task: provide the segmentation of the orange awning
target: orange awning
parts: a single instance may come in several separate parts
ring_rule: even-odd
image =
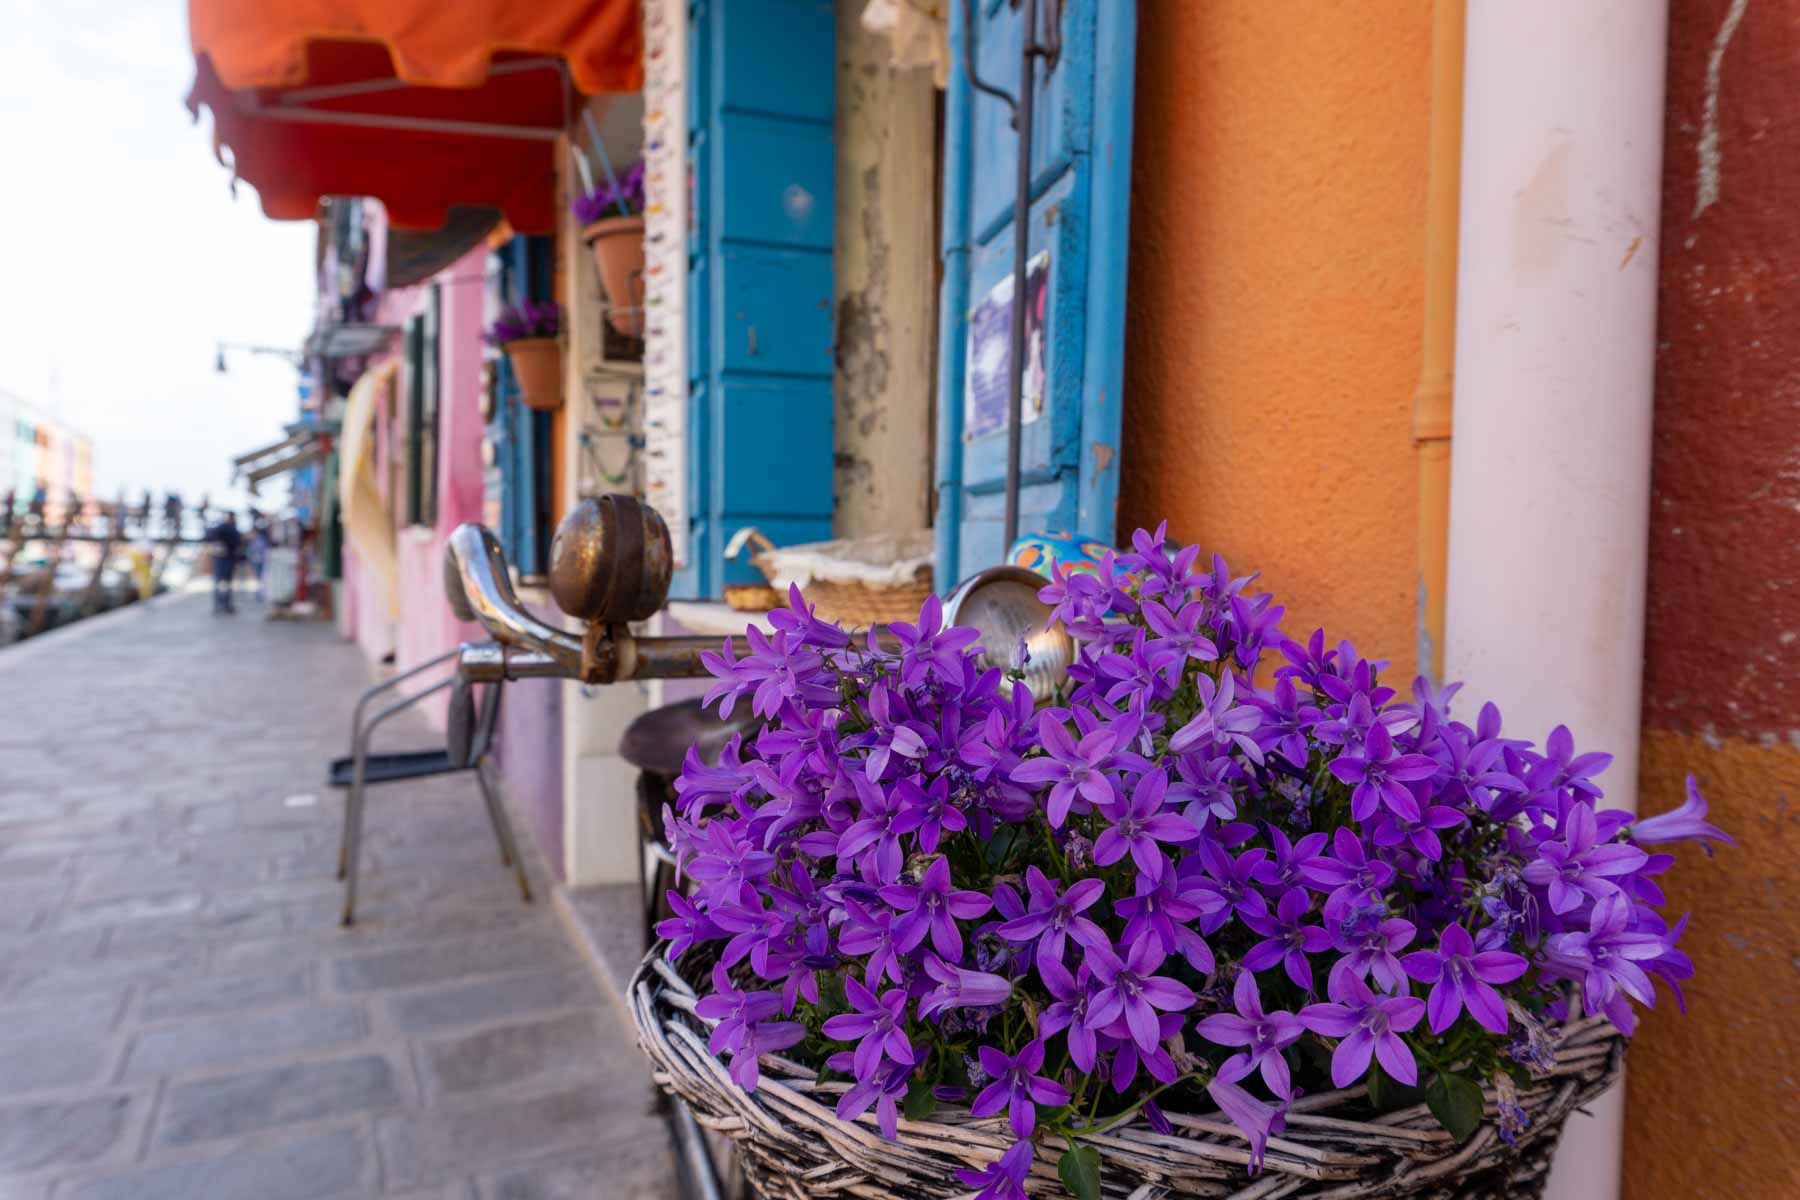
[[[382,201],[394,226],[427,230],[443,225],[453,204],[497,207],[519,232],[546,232],[554,228],[554,146],[572,111],[570,87],[584,94],[639,90],[642,76],[639,0],[211,0],[189,0],[189,21],[197,72],[188,107],[208,106],[214,114],[216,143],[229,150],[236,175],[257,188],[265,213],[277,219],[310,219],[326,195],[372,196]]]

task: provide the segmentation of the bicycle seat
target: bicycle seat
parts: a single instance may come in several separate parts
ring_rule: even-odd
[[[735,734],[752,732],[763,724],[763,720],[752,712],[748,704],[740,701],[729,718],[720,718],[694,698],[663,706],[643,713],[627,727],[620,744],[620,755],[640,770],[668,776],[679,775],[688,746],[696,746],[703,761],[714,764],[726,742]]]

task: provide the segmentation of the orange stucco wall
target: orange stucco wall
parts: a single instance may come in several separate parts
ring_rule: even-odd
[[[1354,0],[1140,0],[1120,522],[1123,531],[1167,517],[1173,536],[1222,552],[1235,570],[1256,569],[1289,610],[1284,627],[1301,637],[1317,624],[1394,663],[1390,676],[1404,688],[1414,666],[1417,489],[1409,420],[1421,353],[1432,10],[1427,0],[1370,4]]]

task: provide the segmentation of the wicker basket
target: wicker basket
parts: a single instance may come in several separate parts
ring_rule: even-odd
[[[737,532],[725,551],[731,557],[747,545],[753,548],[751,559],[785,603],[788,584],[797,582],[820,617],[854,629],[890,622],[916,620],[923,603],[933,592],[931,531],[925,530],[903,535],[888,534],[778,547],[754,527]]]
[[[1235,1200],[1417,1198],[1432,1200],[1517,1200],[1541,1195],[1557,1139],[1569,1113],[1596,1098],[1619,1078],[1625,1042],[1602,1017],[1566,1025],[1557,1066],[1549,1077],[1517,1094],[1532,1123],[1512,1149],[1499,1140],[1491,1091],[1486,1122],[1460,1147],[1423,1105],[1369,1118],[1361,1087],[1303,1097],[1291,1106],[1285,1133],[1269,1140],[1261,1176],[1248,1177],[1249,1144],[1223,1114],[1167,1114],[1177,1136],[1158,1136],[1140,1117],[1087,1140],[1103,1155],[1103,1193],[1112,1200],[1231,1197]],[[688,1104],[699,1123],[736,1141],[743,1168],[760,1195],[771,1200],[811,1200],[838,1196],[874,1200],[942,1200],[969,1195],[952,1172],[996,1160],[1014,1140],[1003,1118],[974,1120],[965,1107],[940,1104],[928,1122],[900,1121],[898,1143],[881,1138],[871,1113],[854,1122],[839,1121],[832,1111],[846,1083],[820,1081],[813,1071],[776,1055],[764,1055],[758,1091],[746,1094],[707,1048],[708,1023],[694,1015],[694,978],[704,978],[711,956],[698,946],[673,967],[658,944],[638,967],[628,992],[640,1045],[652,1060],[655,1083]],[[1055,1172],[1060,1145],[1039,1153],[1030,1178],[1034,1198],[1066,1197]]]

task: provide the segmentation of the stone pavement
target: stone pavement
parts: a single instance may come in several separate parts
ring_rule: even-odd
[[[248,602],[236,618],[212,618],[205,596],[188,595],[124,611],[0,653],[0,1198],[7,1200],[305,1200],[354,1197],[657,1200],[677,1194],[669,1142],[621,1006],[599,988],[557,920],[541,861],[530,862],[538,901],[526,906],[499,860],[475,782],[468,774],[371,791],[358,928],[340,929],[335,861],[342,798],[322,785],[327,759],[345,752],[349,709],[368,677],[361,656],[323,625],[265,622]],[[423,723],[382,734],[389,747],[429,745]]]

